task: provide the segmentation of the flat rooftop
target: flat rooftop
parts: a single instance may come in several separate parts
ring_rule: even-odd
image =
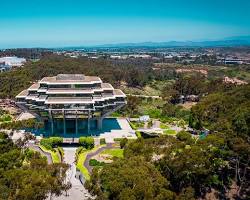
[[[18,94],[17,97],[18,98],[24,98],[29,94],[28,91],[29,90],[24,90]]]
[[[102,83],[101,79],[99,77],[95,76],[86,76],[79,74],[59,74],[59,75],[51,77],[44,77],[40,82],[40,83],[55,84],[64,84],[77,83],[81,84],[82,82],[83,84],[90,83]]]
[[[40,85],[39,83],[34,83],[33,85],[28,88],[28,90],[32,91],[31,90],[37,91],[39,89]]]
[[[56,80],[75,80],[79,81],[80,80],[84,80],[85,78],[86,77],[82,74],[59,74],[56,76]]]

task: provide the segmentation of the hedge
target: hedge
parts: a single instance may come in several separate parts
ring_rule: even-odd
[[[49,138],[43,138],[40,142],[40,144],[49,150],[54,151],[55,151],[53,148],[58,146],[59,145],[63,143],[63,138],[59,137],[51,137]]]
[[[91,166],[103,166],[106,164],[103,162],[101,162],[95,159],[90,159],[89,164]]]
[[[81,145],[86,149],[93,149],[94,147],[94,138],[92,137],[80,137],[79,140],[79,144]]]
[[[120,148],[123,149],[126,145],[128,141],[128,139],[127,138],[123,138],[120,142]]]
[[[105,138],[101,138],[100,141],[100,145],[102,145],[106,144],[106,142]]]

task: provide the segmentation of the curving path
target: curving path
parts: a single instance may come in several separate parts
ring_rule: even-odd
[[[40,154],[45,156],[47,159],[48,164],[52,164],[53,163],[52,160],[51,154],[43,151],[39,146],[32,143],[28,143],[28,147],[34,150],[35,151],[39,152]]]
[[[107,149],[114,149],[118,147],[114,147],[113,144],[109,143],[107,145],[100,148],[94,152],[92,152],[88,154],[87,155],[85,160],[83,164],[86,169],[87,169],[90,174],[92,173],[93,167],[89,165],[89,160],[90,162],[91,158],[99,154],[103,151]]]

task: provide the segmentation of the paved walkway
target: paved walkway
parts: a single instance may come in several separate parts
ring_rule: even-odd
[[[41,155],[45,156],[47,159],[48,164],[52,164],[52,158],[50,153],[45,152],[38,146],[32,143],[28,143],[28,147],[40,153],[41,153]]]
[[[118,122],[121,129],[119,130],[112,130],[108,132],[105,132],[100,134],[100,138],[105,138],[106,143],[115,143],[114,140],[116,138],[128,138],[135,139],[137,138],[135,132],[131,127],[129,124],[128,120],[125,118],[117,118],[117,122]]]
[[[72,186],[72,187],[68,192],[68,196],[62,195],[58,197],[54,197],[51,199],[56,200],[87,200],[90,196],[90,194],[88,192],[77,178],[75,177],[76,173],[75,157],[75,153],[77,148],[73,147],[65,147],[64,150],[64,162],[70,165],[70,167],[68,171],[67,172],[67,176],[66,180],[71,182]]]
[[[152,128],[160,128],[160,126],[161,122],[158,120],[153,120],[153,124]]]
[[[91,158],[97,155],[103,151],[107,149],[113,149],[118,147],[113,147],[113,146],[112,144],[108,144],[105,146],[100,148],[94,152],[92,152],[88,154],[87,155],[84,163],[83,164],[90,174],[92,173],[92,171],[93,167],[89,165],[89,160],[90,162]]]

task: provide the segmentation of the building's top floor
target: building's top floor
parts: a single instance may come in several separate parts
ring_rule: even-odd
[[[82,74],[58,74],[57,76],[49,77],[45,77],[40,81],[38,82],[41,84],[53,85],[70,84],[80,84],[78,85],[85,84],[89,84],[102,83],[102,81],[99,77],[93,76],[86,76]]]
[[[68,74],[60,74],[53,77],[46,77],[37,83],[35,83],[28,88],[28,89],[23,91],[16,96],[17,102],[24,102],[29,101],[32,105],[34,102],[52,105],[53,104],[97,104],[95,103],[106,104],[103,102],[110,102],[114,101],[118,102],[125,101],[126,95],[122,91],[118,89],[114,89],[112,85],[108,83],[103,83],[99,77],[86,76],[78,74],[74,75]],[[89,83],[92,81],[100,81],[97,83]],[[78,84],[83,82],[87,84]]]

